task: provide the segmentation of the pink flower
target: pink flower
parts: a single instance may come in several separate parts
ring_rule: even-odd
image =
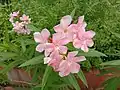
[[[77,33],[80,31],[78,30],[84,30],[85,32],[85,28],[87,25],[85,21],[84,23],[84,16],[80,16],[78,19],[78,23],[76,24],[71,24],[69,27],[69,28],[72,32]]]
[[[27,27],[23,22],[19,22],[17,21],[13,24],[14,28],[13,27],[14,31],[18,33],[19,34],[30,34],[30,31]]]
[[[79,49],[80,47],[83,51],[88,52],[88,47],[92,47],[94,43],[92,39],[95,35],[95,32],[91,31],[85,31],[85,27],[87,26],[86,22],[84,22],[84,16],[80,16],[78,19],[78,23],[76,24],[72,24],[69,26],[69,30],[70,28],[73,32],[73,45],[74,47]]]
[[[19,11],[15,12],[14,12],[10,14],[10,17],[17,17],[19,15]]]
[[[94,43],[92,39],[95,35],[95,32],[91,31],[86,31],[86,32],[81,30],[81,32],[78,32],[78,34],[76,38],[75,40],[74,38],[73,45],[75,48],[81,48],[81,50],[85,51],[83,52],[88,52],[88,47],[92,47]]]
[[[46,47],[48,50],[46,51],[49,51],[45,53],[51,54],[50,53],[54,53],[54,52],[58,54],[66,54],[68,49],[67,48],[67,47],[63,45],[66,45],[69,41],[69,40],[61,36],[63,35],[60,33],[55,33],[54,35],[53,33],[52,42],[51,43],[46,45]],[[50,51],[51,51],[52,52],[50,52]]]
[[[38,43],[39,43],[37,47],[36,46],[36,51],[41,52],[43,52],[45,49],[45,53],[44,51],[46,57],[47,56],[49,55],[51,51],[51,47],[52,47],[50,42],[49,44],[49,40],[50,32],[46,29],[44,29],[40,32],[42,33],[36,32],[34,34],[34,40]]]
[[[10,17],[9,20],[13,25],[14,19],[14,17]]]
[[[64,37],[68,39],[70,43],[71,39],[72,41],[72,35],[73,37],[72,32],[69,28],[68,30],[70,23],[71,25],[72,17],[69,15],[67,15],[61,18],[63,19],[60,20],[60,24],[56,25],[54,28],[55,32],[64,34],[61,36]]]
[[[19,15],[19,11],[15,12],[14,12],[10,14],[10,19],[8,20],[12,23],[13,23],[13,19]]]
[[[20,20],[27,24],[29,24],[31,19],[30,19],[28,15],[27,17],[24,13],[21,18],[20,16]]]
[[[80,68],[80,66],[77,62],[83,61],[87,59],[83,56],[76,57],[76,55],[79,53],[76,51],[72,51],[74,52],[69,52],[66,58],[65,56],[62,61],[61,61],[58,69],[59,73],[59,74],[61,77],[69,75],[71,73],[78,73]]]
[[[44,64],[49,64],[47,65],[52,66],[55,71],[58,71],[59,65],[62,59],[62,55],[59,54],[55,52],[52,53],[52,55],[51,53],[49,57],[45,57],[44,60]]]

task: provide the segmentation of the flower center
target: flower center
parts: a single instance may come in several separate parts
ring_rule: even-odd
[[[52,38],[49,38],[48,41],[48,43],[52,43]]]
[[[65,29],[64,32],[65,34],[67,31],[67,29]]]
[[[66,60],[67,58],[65,54],[62,54],[62,60]]]

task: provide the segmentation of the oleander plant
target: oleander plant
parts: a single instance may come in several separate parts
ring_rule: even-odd
[[[116,90],[119,86],[119,80],[120,82],[118,71],[114,75],[113,71],[109,71],[108,68],[118,67],[119,66],[120,52],[120,42],[119,38],[120,28],[120,0],[16,0],[1,0],[0,3],[0,88],[3,87],[9,86],[16,90],[82,90],[84,85],[84,89],[87,90],[98,89],[96,88],[91,88],[89,81],[86,74],[88,72],[92,72],[93,69],[99,71],[100,76],[106,74],[112,74],[112,78],[108,79],[100,86],[104,90]],[[83,83],[83,85],[79,83]]]

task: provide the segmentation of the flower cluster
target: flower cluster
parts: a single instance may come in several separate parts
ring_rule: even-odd
[[[27,27],[27,26],[30,22],[31,18],[30,20],[29,16],[26,16],[24,13],[20,18],[19,10],[18,12],[14,12],[10,14],[10,19],[8,20],[12,23],[13,27],[13,30],[19,34],[30,34],[30,31]]]
[[[84,52],[88,52],[88,47],[90,47],[94,45],[92,38],[94,37],[95,33],[96,32],[90,31],[85,31],[86,25],[87,25],[85,21],[84,23],[84,16],[80,16],[77,24],[71,24],[72,20],[72,17],[69,15],[67,15],[63,17],[62,18],[60,21],[60,24],[59,24],[55,26],[54,25],[54,29],[56,33],[53,34],[51,38],[50,36],[50,32],[46,29],[44,29],[40,32],[35,32],[34,35],[34,39],[38,44],[36,48],[36,51],[41,52],[45,51],[44,52],[45,56],[44,60],[44,64],[48,64],[48,65],[53,67],[55,71],[59,72],[59,74],[61,77],[69,75],[71,73],[78,73],[80,69],[80,65],[78,63],[87,59],[83,56],[77,56],[78,52],[79,51],[68,52],[68,49],[66,45],[71,42],[73,43],[73,45],[75,48],[83,50]]]

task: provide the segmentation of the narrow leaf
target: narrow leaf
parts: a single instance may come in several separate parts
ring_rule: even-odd
[[[73,76],[75,75],[70,74],[68,77],[69,82],[71,83],[76,90],[81,90],[79,85],[78,84],[78,83],[75,77]]]
[[[77,75],[78,75],[78,76],[81,80],[86,86],[87,88],[88,86],[87,81],[85,77],[83,72],[81,71],[83,70],[80,70]]]
[[[21,37],[21,46],[24,53],[26,50],[26,46],[23,39]]]
[[[39,56],[33,58],[20,65],[19,67],[24,67],[25,66],[38,64],[43,62],[43,58],[44,56],[43,55],[39,55]]]
[[[84,52],[79,50],[78,56],[79,55],[83,56],[82,55],[84,56],[93,57],[99,57],[103,56],[108,57],[106,55],[100,52],[93,49],[91,49],[87,52]]]
[[[51,67],[47,66],[42,80],[42,85],[41,90],[44,90],[44,88],[46,84],[50,74],[52,71]]]
[[[6,60],[7,59],[8,59],[18,56],[16,53],[10,52],[0,52],[0,57]]]
[[[5,69],[0,70],[0,73],[5,73],[9,71],[13,68],[21,63],[21,61],[19,60],[17,60],[12,62],[8,65],[5,65],[7,66],[3,68]]]
[[[76,8],[74,8],[70,15],[73,17],[71,18],[73,18],[75,14]]]
[[[67,44],[68,49],[71,51],[79,51],[78,55],[82,55],[80,56],[84,55],[82,56],[93,57],[99,57],[103,56],[108,57],[106,55],[98,51],[93,49],[89,49],[89,51],[87,52],[85,52],[80,49],[78,49],[74,48],[74,47],[72,43],[68,43],[70,44]]]
[[[32,24],[28,24],[27,26],[30,30],[31,31],[41,31],[33,25]]]
[[[111,61],[108,61],[101,64],[102,65],[120,65],[120,60],[115,60]]]
[[[115,77],[111,78],[104,82],[104,86],[105,84],[104,89],[105,90],[117,90],[117,89],[120,84],[120,78],[118,77]]]

